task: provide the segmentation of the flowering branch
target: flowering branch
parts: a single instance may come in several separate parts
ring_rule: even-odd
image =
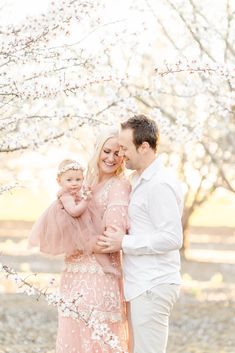
[[[19,185],[17,182],[15,182],[13,183],[4,185],[0,185],[0,195],[6,192],[9,192],[13,189],[20,186]]]
[[[35,276],[38,274],[31,274],[24,278],[20,277],[16,271],[8,266],[0,263],[0,272],[3,272],[6,278],[14,282],[20,291],[30,296],[37,296],[36,300],[38,301],[40,297],[44,297],[48,304],[48,305],[52,305],[58,308],[62,315],[70,317],[74,319],[83,321],[86,326],[92,330],[91,338],[95,340],[101,340],[112,348],[117,350],[117,353],[127,353],[122,349],[117,336],[113,334],[107,324],[101,323],[93,317],[93,313],[95,313],[94,308],[91,307],[90,313],[87,315],[81,314],[75,309],[77,305],[81,303],[83,295],[78,293],[75,297],[69,300],[65,300],[60,294],[55,292],[47,293],[48,288],[42,289],[36,287],[31,284],[26,280],[31,276]],[[51,286],[54,282],[53,278],[49,283]]]
[[[203,65],[195,60],[192,60],[194,61],[188,63],[188,62],[185,63],[181,61],[177,61],[179,62],[173,64],[165,63],[164,67],[162,68],[159,67],[155,68],[155,72],[161,76],[162,77],[163,77],[170,74],[180,73],[184,72],[192,74],[193,73],[206,73],[210,74],[215,73],[227,79],[234,79],[235,77],[235,66],[230,69],[228,67],[217,64],[207,64]]]

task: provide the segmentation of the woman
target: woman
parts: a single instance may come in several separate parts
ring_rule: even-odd
[[[105,271],[97,260],[95,255],[86,255],[80,252],[76,252],[71,256],[67,257],[61,279],[61,294],[65,301],[75,302],[74,308],[84,319],[76,319],[66,310],[59,309],[59,318],[56,353],[110,353],[123,352],[127,350],[127,341],[125,308],[123,299],[121,270],[119,253],[110,254],[110,263],[114,271]],[[117,227],[126,232],[128,228],[127,211],[130,189],[130,185],[121,175],[123,171],[123,159],[119,155],[119,148],[117,136],[118,132],[113,129],[107,129],[98,137],[93,157],[88,165],[87,182],[92,188],[92,195],[91,206],[100,214],[101,230],[111,230]],[[108,332],[101,338],[94,335],[94,329],[100,326],[104,332]],[[101,252],[100,248],[95,245],[93,251]],[[119,346],[120,350],[113,348]]]

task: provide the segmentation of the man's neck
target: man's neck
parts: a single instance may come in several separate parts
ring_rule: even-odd
[[[151,154],[148,158],[145,159],[139,169],[138,169],[135,171],[139,174],[137,175],[141,175],[144,171],[145,170],[155,161],[156,157],[156,155],[155,154]]]

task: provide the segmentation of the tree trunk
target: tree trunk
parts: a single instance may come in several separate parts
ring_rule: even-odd
[[[191,215],[193,211],[193,208],[191,207],[187,208],[185,208],[182,219],[183,237],[183,244],[181,250],[181,254],[184,258],[186,253],[186,252],[189,248],[190,244],[189,229],[189,220]]]
[[[183,227],[183,244],[181,250],[181,255],[185,258],[186,251],[189,249],[190,243],[189,228],[188,224],[187,227]]]

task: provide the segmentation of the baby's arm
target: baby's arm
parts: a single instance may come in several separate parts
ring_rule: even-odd
[[[77,204],[75,201],[75,197],[67,193],[63,193],[59,198],[65,210],[73,217],[77,217],[81,216],[86,209],[88,204],[88,201],[84,199],[81,199]]]

